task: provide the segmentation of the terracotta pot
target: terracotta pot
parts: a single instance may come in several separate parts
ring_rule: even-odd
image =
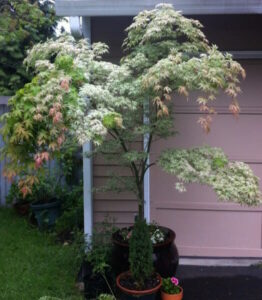
[[[178,251],[174,241],[176,236],[174,231],[168,228],[160,226],[161,230],[168,231],[168,238],[163,243],[159,243],[153,246],[153,255],[154,267],[157,273],[158,273],[163,277],[171,277],[176,274],[176,270],[178,265],[179,257]],[[119,232],[115,232],[112,237],[113,243],[114,245],[112,259],[113,268],[117,274],[129,269],[128,257],[129,255],[129,247],[128,242],[120,242],[116,237]]]
[[[179,286],[180,290],[180,293],[178,294],[168,294],[162,291],[161,292],[161,299],[164,300],[182,300],[183,296],[183,291],[182,287]]]
[[[160,275],[158,273],[157,275],[159,282],[159,284],[155,287],[151,289],[147,290],[143,290],[139,291],[135,290],[131,290],[122,286],[120,283],[121,278],[125,276],[130,274],[129,270],[128,272],[124,272],[118,275],[116,279],[116,284],[119,289],[122,293],[122,295],[121,299],[126,300],[138,299],[141,300],[152,300],[156,299],[156,296],[161,287],[162,283],[162,279]]]

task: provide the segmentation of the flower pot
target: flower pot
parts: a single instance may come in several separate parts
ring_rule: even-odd
[[[178,264],[179,258],[178,251],[176,246],[174,242],[176,237],[175,232],[168,228],[160,226],[161,230],[167,231],[167,237],[164,242],[153,245],[153,255],[154,267],[157,273],[164,277],[170,277],[175,275]],[[128,259],[129,253],[129,246],[127,241],[123,242],[118,240],[118,230],[113,234],[112,238],[114,246],[113,251],[112,260],[113,267],[117,275],[122,272],[130,268],[129,267]]]
[[[21,216],[27,216],[29,215],[30,203],[25,201],[24,202],[20,201],[22,202],[17,202],[13,204],[13,206],[17,214]]]
[[[168,294],[162,291],[161,292],[161,299],[164,300],[182,300],[183,296],[183,291],[182,287],[179,286],[180,290],[180,293],[178,294]]]
[[[41,229],[48,229],[52,228],[55,224],[57,218],[60,216],[61,212],[61,204],[58,200],[53,202],[47,203],[41,204],[43,203],[33,203],[30,205],[33,212],[36,218],[38,226]]]
[[[148,300],[155,300],[158,292],[160,289],[162,284],[162,280],[160,274],[156,274],[158,282],[156,286],[146,290],[135,290],[127,288],[121,285],[121,279],[122,279],[127,276],[130,275],[130,272],[124,272],[120,274],[119,274],[116,279],[116,284],[118,288],[121,292],[121,300]]]

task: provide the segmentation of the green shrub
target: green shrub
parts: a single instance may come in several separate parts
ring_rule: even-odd
[[[145,221],[138,219],[135,223],[131,238],[129,244],[129,258],[130,268],[131,274],[136,283],[138,287],[143,288],[145,280],[152,275],[153,271],[153,263],[152,256],[153,252],[152,243],[150,239],[150,235],[148,226]]]
[[[113,295],[107,294],[101,294],[98,298],[97,300],[116,300],[116,299]]]
[[[63,300],[60,298],[48,296],[44,296],[39,299],[40,300]]]
[[[83,230],[83,222],[84,218],[83,213],[83,185],[81,181],[80,184],[72,187],[64,193],[63,197],[62,210],[62,214],[56,222],[55,231],[57,235],[68,235],[71,231],[78,230]]]

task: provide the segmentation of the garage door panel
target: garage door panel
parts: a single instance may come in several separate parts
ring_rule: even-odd
[[[252,162],[262,162],[262,137],[260,129],[262,122],[262,115],[243,115],[236,120],[232,115],[219,115],[214,117],[214,120],[211,126],[211,131],[209,134],[205,134],[200,126],[197,122],[200,116],[199,114],[180,114],[175,116],[175,129],[179,132],[176,136],[163,141],[157,141],[152,148],[152,159],[156,158],[163,149],[170,148],[187,148],[208,145],[222,148],[231,159]]]
[[[157,209],[157,221],[166,226],[176,229],[179,228],[177,234],[176,243],[179,249],[183,249],[193,247],[191,250],[194,248],[201,248],[203,251],[198,254],[204,255],[203,256],[219,248],[220,252],[219,256],[226,256],[230,249],[240,249],[244,250],[251,249],[253,252],[260,251],[262,255],[261,242],[261,214],[258,212],[241,212],[223,211],[219,212],[215,211],[209,211],[174,209],[162,207],[161,209]]]

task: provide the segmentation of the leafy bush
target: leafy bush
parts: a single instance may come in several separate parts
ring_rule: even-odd
[[[62,211],[62,215],[57,219],[55,229],[56,234],[61,238],[65,239],[71,235],[70,233],[77,230],[83,230],[83,223],[84,219],[83,208],[83,185],[81,181],[80,184],[76,186],[71,187],[64,191],[63,196]]]
[[[100,295],[97,300],[116,300],[116,299],[113,295],[107,294],[100,294]]]
[[[41,41],[45,41],[47,38],[52,36],[57,22],[57,18],[51,1],[47,0],[43,1],[33,0],[1,0],[0,7],[0,54],[0,95],[12,95],[27,82],[30,81],[31,77],[30,73],[27,73],[25,68],[23,65],[23,61],[26,56],[26,51],[35,44]]]
[[[48,296],[44,296],[39,299],[40,300],[63,300],[60,298]]]
[[[134,280],[139,288],[143,288],[145,280],[151,276],[153,272],[153,259],[152,261],[153,250],[152,243],[150,239],[150,235],[148,226],[144,220],[136,220],[132,234],[129,244],[129,259],[131,275]]]
[[[114,221],[110,218],[106,218],[101,224],[96,224],[91,240],[90,240],[81,233],[78,233],[75,239],[73,244],[75,248],[75,252],[78,253],[77,258],[78,261],[84,262],[83,278],[80,280],[84,280],[85,284],[85,295],[87,299],[96,299],[102,293],[109,293],[113,294],[114,287],[115,281],[115,276],[114,271],[111,266],[112,262],[112,252],[113,248],[112,239],[112,234],[116,229],[114,225]]]
[[[12,183],[10,188],[6,197],[6,202],[12,204],[12,203],[27,202],[31,202],[33,201],[32,196],[33,195],[29,194],[24,197],[20,190],[17,182],[16,181]]]

